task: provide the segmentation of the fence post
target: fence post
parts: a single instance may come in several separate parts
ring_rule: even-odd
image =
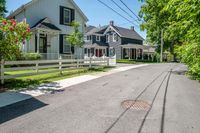
[[[79,68],[79,59],[77,59],[77,68]]]
[[[60,61],[59,62],[59,66],[60,74],[62,74],[62,60],[61,62],[62,58],[60,55],[59,59]]]
[[[36,66],[36,73],[38,73],[39,72],[38,67],[39,67],[39,63],[37,61]]]
[[[4,82],[4,64],[5,62],[3,58],[1,61],[1,83],[3,86]]]
[[[89,67],[90,69],[92,66],[92,59],[90,55]]]
[[[111,65],[109,63],[109,56],[107,59],[107,66]]]

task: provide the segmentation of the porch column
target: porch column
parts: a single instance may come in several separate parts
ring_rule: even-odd
[[[131,47],[130,50],[130,59],[133,59],[133,52]]]
[[[144,60],[144,56],[143,49],[142,50],[142,60]]]
[[[128,48],[129,54],[128,52],[129,58],[130,61],[130,48]]]
[[[148,54],[148,61],[149,59],[149,52]]]
[[[124,48],[122,46],[122,50],[121,54],[122,52],[121,59],[123,59],[124,55],[123,57],[124,51],[123,53]]]
[[[96,58],[96,48],[94,46],[94,55]]]
[[[89,48],[87,48],[87,56],[90,57],[89,50]]]
[[[58,51],[58,59],[60,56],[60,46],[59,44],[57,48],[59,49],[57,49]],[[57,39],[57,40],[59,43],[60,45],[60,34],[58,34]],[[71,58],[72,58],[72,57],[71,56]]]
[[[136,48],[136,60],[138,60],[138,50]]]
[[[98,47],[98,58],[100,55],[100,51]]]
[[[152,62],[154,61],[154,56],[155,55],[151,54]]]
[[[39,45],[40,39],[39,41],[40,37],[40,34],[38,29],[37,34],[37,53],[39,53]]]

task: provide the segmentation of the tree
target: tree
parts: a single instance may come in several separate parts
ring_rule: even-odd
[[[73,31],[70,35],[66,37],[66,41],[72,45],[73,46],[75,46],[82,47],[84,43],[83,38],[83,32],[82,34],[79,30],[80,24],[78,22],[74,21],[71,23],[72,28],[73,26]]]
[[[170,36],[175,36],[180,39],[176,42],[176,52],[180,58],[182,62],[186,63],[187,64],[189,69],[189,73],[193,75],[194,77],[200,81],[200,11],[199,9],[200,5],[200,1],[198,0],[183,0],[185,1],[179,0],[169,0],[171,1],[167,4],[166,9],[167,10],[171,12],[171,16],[169,18],[170,22],[171,22],[169,27],[168,30]]]
[[[29,25],[24,22],[17,23],[16,20],[13,19],[7,20],[1,17],[0,18],[0,59],[8,59],[6,60],[12,59],[12,58],[17,56],[21,53],[20,49],[20,45],[24,42],[26,41],[24,40],[30,39],[31,35],[31,34],[30,30]]]
[[[6,7],[5,4],[6,6],[6,1],[4,0],[0,0],[0,16],[4,16],[5,14],[6,13],[7,13]]]
[[[189,73],[200,80],[200,9],[199,11],[200,4],[200,0],[145,0],[145,4],[141,7],[140,16],[144,18],[144,22],[141,26],[142,28],[147,30],[147,37],[153,42],[159,42],[160,35],[159,33],[161,28],[164,28],[165,33],[164,34],[165,47],[171,49],[171,53],[174,54],[174,46],[176,47],[175,54],[179,54],[178,55],[182,62],[186,63],[189,67]]]

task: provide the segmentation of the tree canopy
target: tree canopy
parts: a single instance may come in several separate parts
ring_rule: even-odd
[[[144,4],[141,8],[139,15],[144,19],[144,23],[140,27],[147,30],[147,37],[151,42],[155,43],[160,44],[160,35],[161,29],[164,29],[164,36],[165,48],[168,49],[170,48],[172,53],[174,52],[174,44],[176,49],[175,52],[178,55],[182,62],[186,63],[189,67],[189,72],[195,76],[193,77],[200,78],[200,7],[200,0],[144,0]]]
[[[83,32],[82,34],[79,30],[80,25],[77,21],[73,21],[71,24],[73,28],[73,32],[68,36],[66,37],[66,41],[72,45],[75,46],[82,47],[84,42],[83,41]]]
[[[0,16],[4,16],[5,14],[6,12],[7,14],[6,5],[6,0],[0,0]]]

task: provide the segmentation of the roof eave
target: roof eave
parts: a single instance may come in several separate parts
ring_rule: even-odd
[[[82,15],[86,22],[90,21],[89,20],[87,17],[79,7],[73,0],[70,0],[72,3],[78,10]]]
[[[33,1],[28,2],[27,4],[25,4],[18,8],[12,13],[7,16],[7,18],[13,18],[11,17],[15,16],[19,14],[24,10],[30,5],[31,5]]]

